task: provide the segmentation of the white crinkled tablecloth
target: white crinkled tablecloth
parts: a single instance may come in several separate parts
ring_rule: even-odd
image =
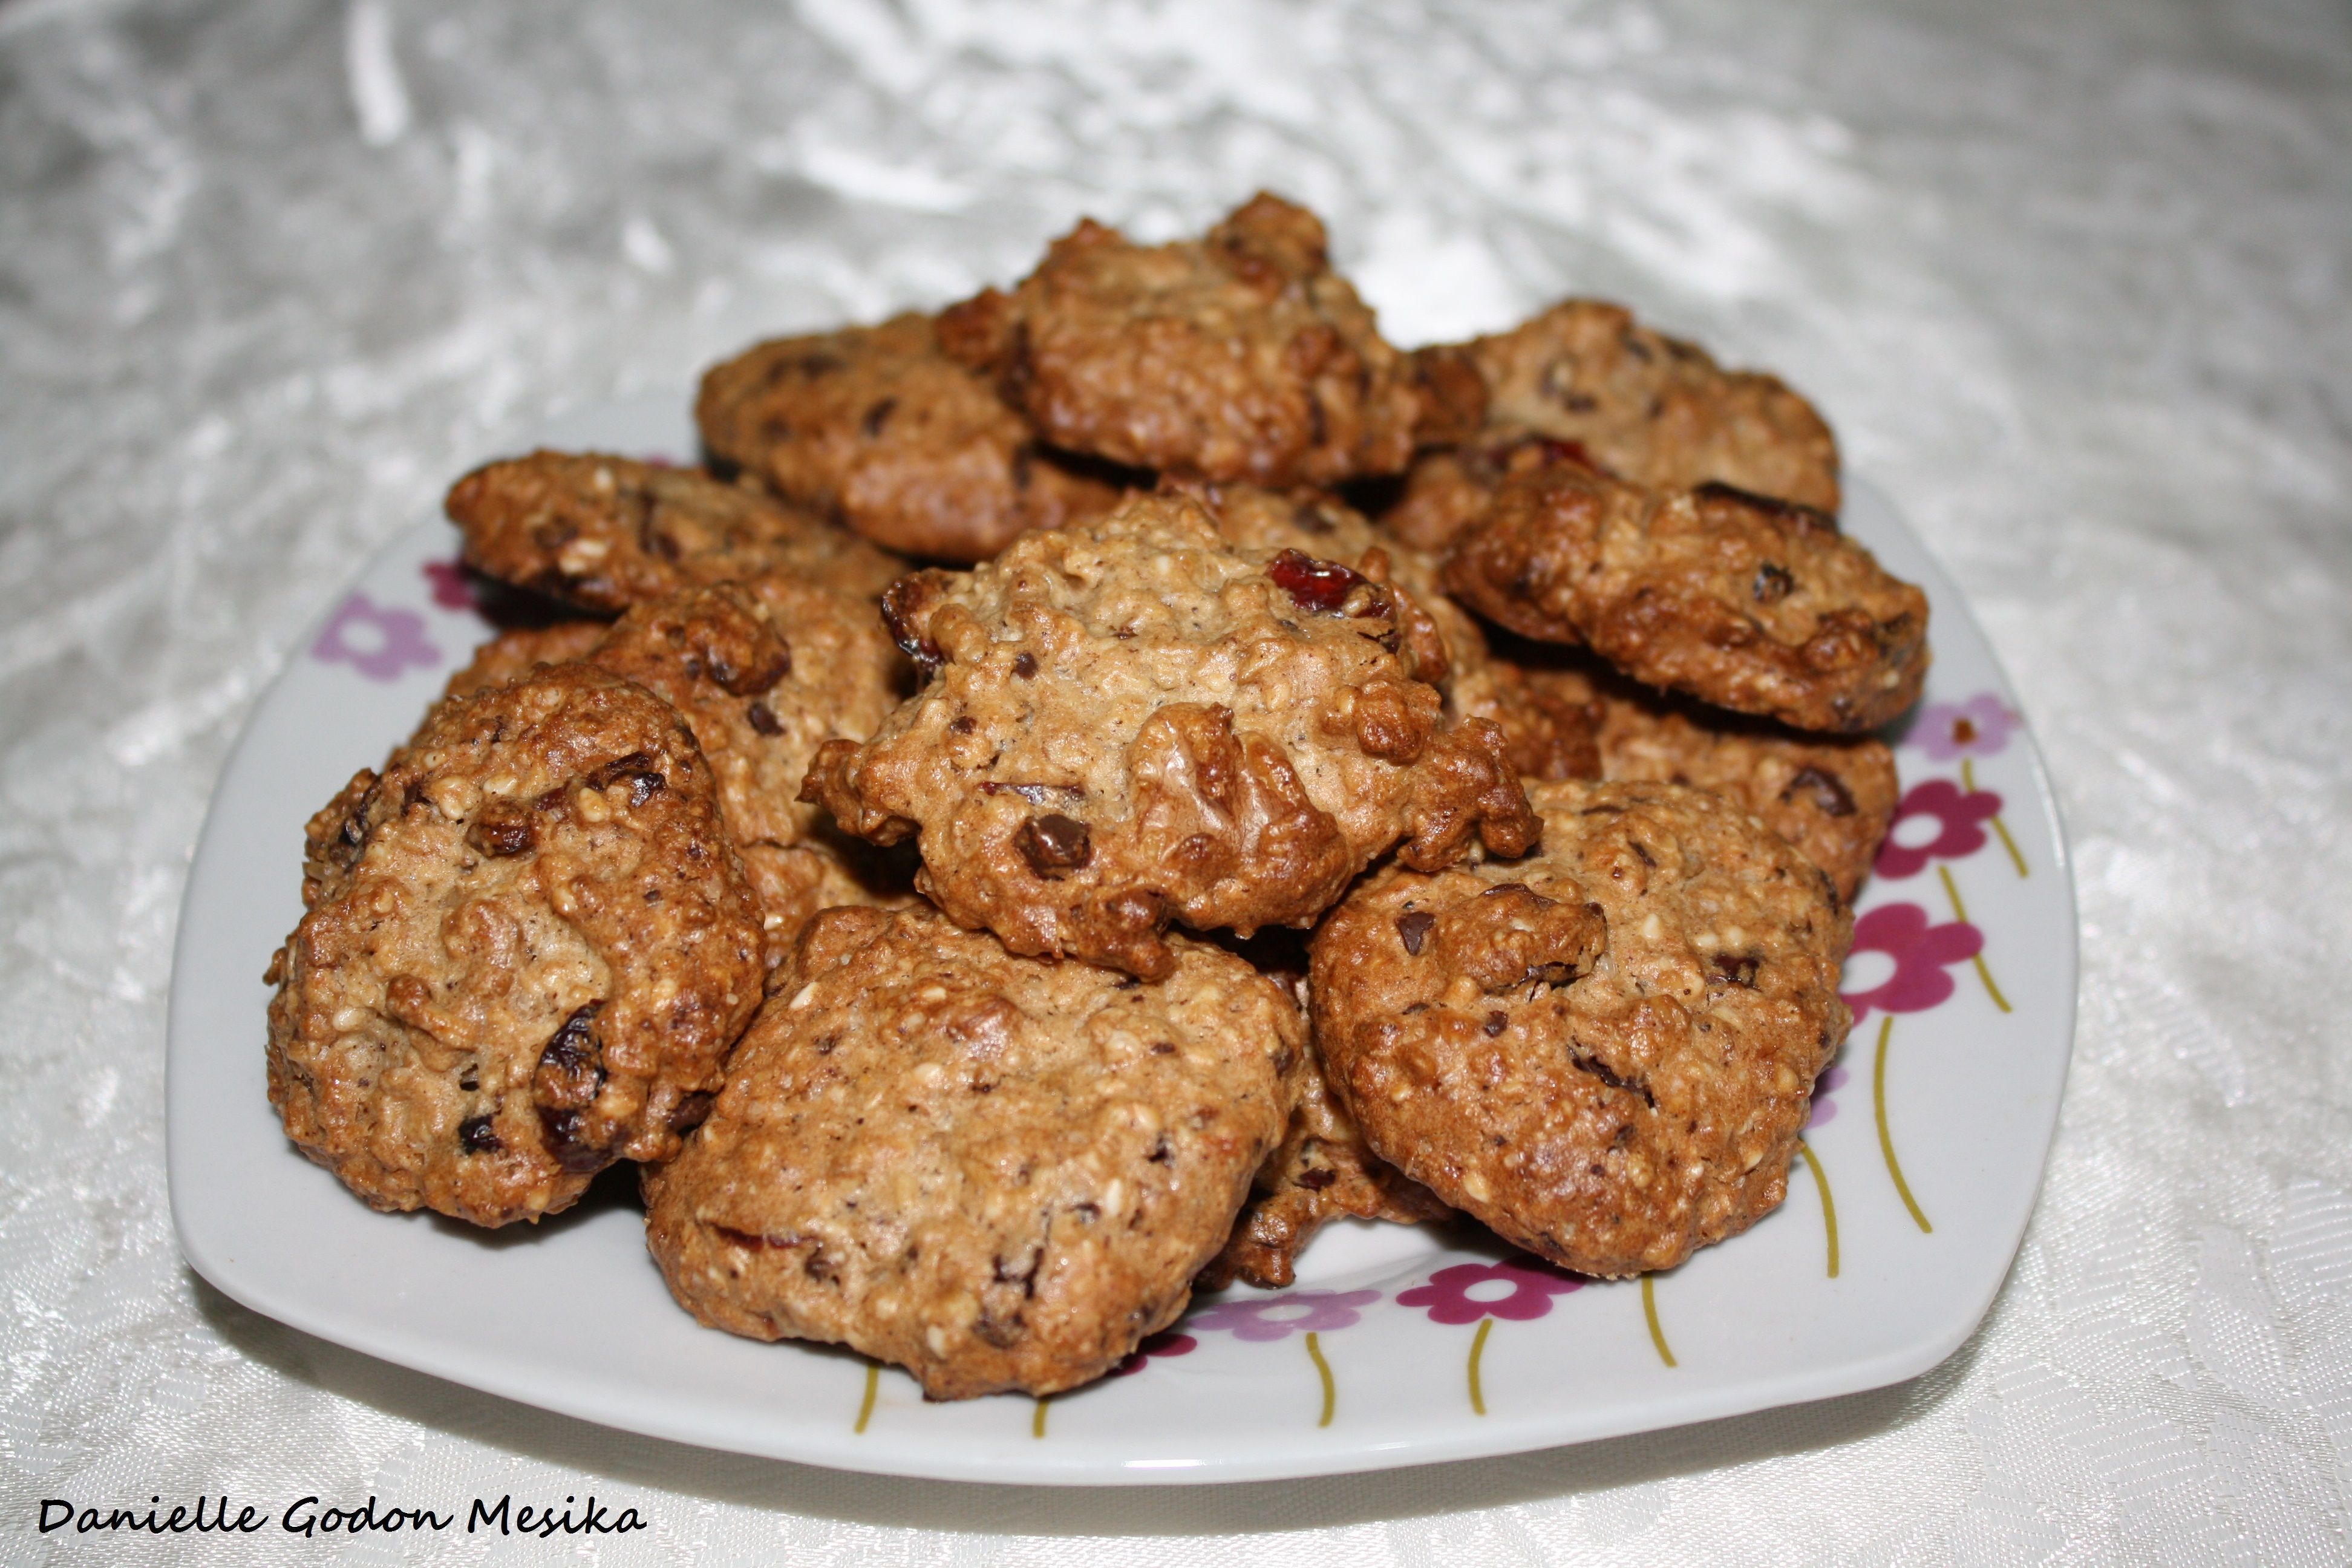
[[[2352,14],[2337,0],[1746,4],[1744,0],[1265,5],[835,0],[804,5],[0,0],[0,1561],[710,1562],[1034,1563],[2334,1563],[2352,1550]],[[1606,294],[1807,389],[1836,420],[1853,468],[1890,490],[1973,600],[2049,755],[2079,865],[2084,971],[2074,1067],[2042,1207],[1988,1324],[1937,1372],[1884,1393],[1582,1448],[1385,1475],[1219,1489],[1076,1493],[872,1479],[663,1446],[475,1395],[273,1326],[199,1284],[174,1251],[163,1173],[162,1037],[176,903],[208,793],[244,714],[355,566],[461,470],[564,405],[673,385],[761,332],[872,316],[1013,277],[1082,211],[1159,237],[1197,226],[1261,184],[1309,201],[1400,342],[1498,326],[1568,289]],[[589,1491],[641,1508],[654,1530],[593,1544],[472,1539],[79,1541],[34,1532],[37,1498],[296,1494],[352,1498]]]

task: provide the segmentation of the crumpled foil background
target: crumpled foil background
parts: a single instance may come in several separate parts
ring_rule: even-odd
[[[0,2],[0,1560],[145,1561],[1059,1563],[2346,1562],[2352,1549],[2352,14],[2336,0],[1940,5],[1894,0],[1309,4],[824,0],[823,4]],[[162,1033],[176,900],[212,782],[249,705],[359,562],[460,472],[564,404],[673,385],[759,333],[866,317],[1014,277],[1082,211],[1158,238],[1199,226],[1262,184],[1309,201],[1400,342],[1497,327],[1567,290],[1605,293],[1809,391],[1967,588],[2049,753],[2078,859],[2085,969],[2074,1075],[2041,1211],[1988,1325],[1943,1369],[1887,1392],[1584,1448],[1394,1474],[1213,1489],[1081,1494],[870,1479],[675,1447],[538,1414],[370,1362],[252,1317],[197,1282],[174,1252],[163,1180]],[[463,1498],[505,1490],[634,1503],[656,1528],[619,1541],[88,1539],[34,1533],[38,1497]]]

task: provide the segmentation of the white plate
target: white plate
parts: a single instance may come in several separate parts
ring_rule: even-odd
[[[1045,1404],[1013,1396],[926,1405],[910,1378],[834,1349],[756,1343],[699,1328],[669,1300],[627,1203],[596,1200],[545,1224],[486,1234],[435,1216],[373,1214],[287,1142],[265,1098],[265,964],[299,915],[298,859],[306,816],[409,731],[452,668],[488,631],[446,574],[456,537],[437,517],[422,521],[382,552],[257,706],[225,771],[190,874],[170,1003],[169,1179],[181,1247],[197,1271],[235,1300],[306,1331],[455,1382],[577,1417],[695,1444],[838,1468],[976,1481],[1092,1484],[1255,1479],[1365,1469],[1537,1449],[1865,1390],[1923,1373],[1965,1342],[1998,1291],[2034,1202],[2069,1057],[2075,994],[2075,920],[2054,804],[1994,660],[1956,592],[1875,489],[1854,486],[1846,526],[1932,599],[1936,659],[1926,706],[1897,752],[1913,816],[1895,828],[1896,858],[1866,887],[1848,989],[1864,1016],[1823,1089],[1787,1205],[1751,1231],[1648,1283],[1583,1284],[1520,1271],[1436,1232],[1392,1226],[1341,1226],[1317,1241],[1292,1291],[1201,1303],[1135,1372]],[[693,445],[681,398],[600,406],[555,423],[548,444],[682,457]],[[1951,749],[1957,717],[1976,731],[1968,750]]]

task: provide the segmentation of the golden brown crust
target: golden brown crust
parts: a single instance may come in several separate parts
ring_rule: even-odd
[[[738,1050],[714,1112],[675,1163],[647,1175],[649,1245],[675,1295],[703,1323],[756,1338],[837,1342],[910,1370],[933,1399],[964,1398],[1009,1389],[1046,1395],[1098,1378],[1184,1308],[1192,1278],[1218,1249],[1255,1171],[1281,1137],[1304,1047],[1304,1024],[1289,996],[1233,955],[1178,938],[1168,980],[1148,987],[1087,965],[1025,960],[929,910],[832,910],[811,922],[788,977]]]
[[[828,744],[803,786],[851,832],[886,845],[920,831],[921,889],[960,922],[993,930],[1016,953],[1079,957],[1156,978],[1171,961],[1159,933],[1171,916],[1200,930],[1309,923],[1375,856],[1400,840],[1410,863],[1436,868],[1462,855],[1475,835],[1500,852],[1524,847],[1534,825],[1489,725],[1442,726],[1438,691],[1413,676],[1395,590],[1305,554],[1229,546],[1197,503],[1172,496],[1139,497],[1097,523],[1028,536],[969,574],[920,574],[893,587],[886,606],[902,644],[937,671],[866,745]]]
[[[691,736],[667,705],[640,687],[581,664],[540,668],[508,685],[441,704],[379,774],[363,771],[309,825],[303,919],[273,962],[268,1085],[289,1138],[377,1208],[427,1208],[490,1226],[566,1208],[604,1163],[668,1157],[719,1086],[721,1060],[760,1001],[761,967],[757,909],[721,826],[714,783]]]
[[[1508,476],[1482,518],[1456,539],[1445,569],[1445,584],[1474,608],[1513,631],[1544,641],[1587,644],[1630,677],[1737,710],[1773,717],[1801,729],[1849,732],[1875,729],[1916,702],[1928,667],[1927,597],[1916,587],[1885,574],[1867,550],[1841,535],[1827,515],[1710,483],[1689,491],[1650,491],[1568,460]]]
[[[455,673],[445,686],[445,698],[466,697],[489,688],[504,685],[538,667],[569,662],[585,656],[610,629],[608,622],[583,619],[559,622],[545,626],[508,628],[476,648],[468,663]]]
[[[766,342],[707,373],[695,411],[703,439],[715,455],[759,475],[784,497],[840,518],[852,530],[894,551],[958,563],[987,559],[1022,532],[1100,514],[1116,502],[1119,491],[1101,479],[1071,470],[1040,449],[1034,435],[984,379],[942,352],[932,317],[910,311],[874,326]]]
[[[1399,605],[1405,651],[1411,655],[1416,678],[1448,690],[1457,672],[1482,662],[1486,640],[1477,623],[1445,595],[1440,584],[1440,561],[1387,534],[1331,492],[1306,485],[1278,491],[1242,482],[1219,484],[1197,479],[1163,479],[1162,491],[1183,494],[1200,502],[1210,512],[1222,539],[1249,550],[1292,550],[1349,566],[1374,582],[1392,584],[1404,592]]]
[[[1334,1219],[1351,1217],[1408,1225],[1441,1221],[1454,1213],[1433,1194],[1373,1153],[1326,1080],[1319,1061],[1310,1048],[1287,1131],[1256,1176],[1252,1197],[1237,1217],[1226,1244],[1194,1282],[1199,1290],[1220,1290],[1237,1279],[1265,1289],[1281,1289],[1295,1283],[1297,1259],[1317,1233]]]
[[[1758,823],[1712,794],[1672,785],[1558,782],[1530,790],[1545,825],[1542,851],[1515,864],[1487,860],[1430,876],[1397,867],[1371,877],[1328,918],[1312,942],[1311,1002],[1317,1041],[1333,1082],[1373,1151],[1515,1243],[1576,1271],[1610,1277],[1673,1267],[1696,1248],[1741,1231],[1780,1202],[1815,1077],[1843,1041],[1850,1018],[1835,990],[1852,921],[1820,870]]]
[[[1405,360],[1379,336],[1372,313],[1328,264],[1322,224],[1308,211],[1262,193],[1198,239],[1147,248],[1089,219],[1054,244],[1041,266],[1009,296],[988,296],[950,337],[950,347],[997,374],[1005,395],[1051,443],[1127,465],[1282,486],[1401,471],[1409,458],[1421,400]]]
[[[1507,333],[1480,338],[1467,347],[1489,395],[1486,421],[1582,445],[1601,468],[1654,489],[1685,489],[1711,480],[1835,513],[1841,504],[1838,451],[1830,428],[1810,404],[1770,374],[1723,370],[1702,349],[1641,326],[1624,308],[1598,300],[1569,299]]]
[[[593,614],[609,615],[698,585],[780,573],[870,600],[903,570],[903,564],[839,527],[745,486],[727,484],[698,469],[672,468],[602,454],[541,452],[486,465],[460,479],[446,496],[446,510],[462,531],[467,563],[491,576]]]
[[[690,727],[715,778],[725,822],[760,898],[772,965],[781,961],[803,923],[827,905],[905,901],[912,898],[909,868],[894,879],[877,850],[837,833],[821,809],[796,800],[799,785],[819,748],[830,739],[861,740],[877,730],[895,705],[905,665],[871,606],[820,586],[773,574],[747,584],[697,588],[629,610],[587,656],[591,663],[646,687],[674,706]]]

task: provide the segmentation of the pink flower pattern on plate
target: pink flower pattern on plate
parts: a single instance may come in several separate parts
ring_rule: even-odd
[[[1360,1320],[1361,1309],[1381,1299],[1377,1289],[1340,1292],[1311,1290],[1218,1301],[1186,1320],[1185,1327],[1197,1330],[1231,1331],[1240,1341],[1254,1342],[1276,1342],[1299,1331],[1330,1332],[1351,1326]]]
[[[2004,750],[2011,733],[2020,724],[2019,715],[2009,710],[1995,692],[1979,692],[1958,703],[1931,703],[1922,710],[1910,732],[1910,737],[1922,746],[1931,759],[1945,763],[1959,756],[1991,756]]]
[[[1826,1125],[1839,1113],[1834,1095],[1849,1079],[1851,1074],[1842,1066],[1832,1066],[1818,1079],[1813,1098],[1813,1106],[1807,1126],[1808,1130]]]
[[[369,680],[391,683],[410,667],[429,668],[441,662],[441,651],[425,637],[423,617],[415,611],[377,605],[363,593],[353,592],[340,605],[311,647],[312,656],[321,661],[349,663]]]
[[[474,610],[478,603],[476,590],[460,560],[453,558],[425,562],[420,570],[430,584],[433,600],[440,607],[455,611]]]
[[[1427,1282],[1401,1292],[1396,1299],[1400,1305],[1424,1308],[1431,1321],[1444,1324],[1468,1324],[1488,1316],[1517,1321],[1533,1321],[1549,1313],[1554,1298],[1581,1289],[1584,1280],[1524,1254],[1495,1264],[1457,1264],[1437,1270]],[[1481,1289],[1499,1284],[1509,1288],[1499,1295]]]
[[[1933,859],[1963,859],[1982,848],[1989,839],[1984,825],[2002,809],[2002,798],[1996,791],[1965,790],[1949,780],[1933,779],[1916,785],[1903,795],[1875,859],[1874,869],[1882,878],[1903,879],[1917,873]],[[1925,843],[1908,845],[1899,840],[1900,828],[1906,820],[1932,816],[1939,826],[1936,837]]]
[[[1181,1356],[1197,1349],[1200,1342],[1192,1335],[1171,1330],[1149,1336],[1108,1375],[1116,1377],[1130,1375],[1144,1370],[1150,1359]]]
[[[1893,1013],[1912,1013],[1932,1008],[1948,999],[1957,986],[1948,968],[1977,957],[1983,946],[1982,931],[1966,921],[1935,925],[1922,905],[1906,902],[1883,905],[1862,915],[1855,924],[1852,952],[1879,952],[1895,960],[1894,973],[1865,992],[1842,994],[1857,1025],[1874,1009]]]

